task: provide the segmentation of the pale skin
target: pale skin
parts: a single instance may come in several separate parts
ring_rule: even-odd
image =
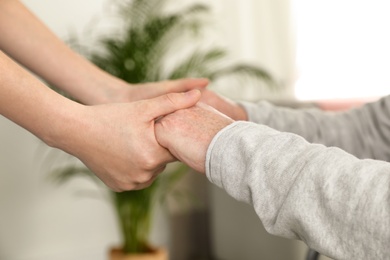
[[[159,143],[170,151],[175,157],[200,173],[205,173],[205,160],[207,150],[212,140],[219,131],[230,124],[235,121],[248,121],[248,115],[244,108],[237,103],[210,90],[203,89],[200,102],[194,107],[188,109],[177,111],[160,119],[156,125],[156,137]],[[192,144],[190,150],[188,144]]]
[[[154,179],[164,168],[167,163],[176,160],[168,151],[157,143],[154,134],[154,120],[179,109],[191,107],[200,99],[200,92],[196,90],[184,93],[169,93],[173,92],[184,92],[191,89],[204,88],[209,82],[204,79],[189,79],[146,84],[142,86],[131,85],[104,72],[71,50],[64,44],[17,0],[0,0],[0,94],[0,114],[4,116],[30,131],[49,145],[63,150],[79,158],[104,182],[115,191],[120,191],[144,188],[151,184]],[[54,92],[8,57],[5,53],[47,81],[69,93],[83,103],[91,106],[82,105],[65,98]]]
[[[205,173],[205,162],[207,150],[212,140],[218,132],[235,121],[215,109],[203,103],[199,103],[195,106],[190,108],[177,111],[162,118],[156,123],[155,130],[156,138],[160,145],[167,148],[177,159],[183,162],[195,170],[201,173]]]
[[[248,121],[248,117],[247,113],[244,109],[244,108],[239,105],[235,102],[231,100],[221,96],[217,94],[216,93],[206,89],[202,90],[202,96],[201,101],[204,103],[209,105],[231,118],[237,121]]]
[[[127,102],[156,97],[167,93],[176,92],[182,92],[197,88],[204,88],[209,82],[205,79],[187,79],[132,85],[117,78],[103,71],[73,51],[68,47],[57,37],[36,17],[19,1],[15,0],[0,0],[0,50],[38,75],[50,83],[70,94],[78,100],[85,104],[92,105],[116,102]]]
[[[0,79],[0,114],[8,118],[31,132],[51,146],[61,149],[77,157],[82,161],[104,182],[115,191],[119,191],[143,188],[151,184],[156,175],[162,171],[167,163],[175,160],[171,154],[157,143],[154,134],[154,122],[157,118],[180,109],[191,107],[200,99],[200,91],[194,90],[184,93],[174,93],[166,94],[156,98],[129,103],[116,103],[93,106],[86,106],[72,101],[57,94],[0,52],[0,68],[4,73]]]
[[[205,162],[207,150],[211,142],[217,133],[227,126],[235,121],[248,121],[248,115],[244,108],[235,102],[206,89],[203,89],[201,100],[196,106],[175,112],[166,116],[158,121],[155,128],[156,138],[160,145],[167,148],[175,157],[200,173],[205,173]]]

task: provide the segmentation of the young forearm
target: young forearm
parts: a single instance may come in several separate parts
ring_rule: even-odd
[[[159,173],[163,171],[167,163],[176,160],[171,154],[157,143],[154,133],[154,123],[156,119],[175,111],[193,106],[200,98],[200,91],[194,91],[186,93],[171,93],[152,99],[126,103],[115,103],[92,106],[84,106],[63,97],[47,87],[0,51],[0,114],[8,118],[37,136],[49,145],[60,149],[78,158],[108,186],[117,191],[145,188],[152,183]]]
[[[82,102],[88,104],[106,103],[111,91],[123,87],[126,83],[104,72],[66,46],[61,40],[57,37],[23,5],[20,1],[10,0],[0,0],[0,36],[0,49],[41,77],[51,84],[67,92]]]
[[[26,129],[50,145],[57,147],[61,145],[53,140],[61,140],[60,136],[66,136],[66,131],[71,131],[70,128],[75,125],[71,120],[82,106],[59,95],[47,87],[1,52],[0,53],[0,68],[1,72],[0,83],[0,114]]]

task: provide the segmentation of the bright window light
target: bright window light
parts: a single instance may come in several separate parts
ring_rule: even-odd
[[[300,100],[377,97],[390,94],[390,1],[386,0],[292,0],[297,32],[297,64],[299,73],[295,88],[296,97]]]

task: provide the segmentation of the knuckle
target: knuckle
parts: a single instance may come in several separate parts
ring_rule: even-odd
[[[170,104],[174,107],[176,106],[175,97],[176,99],[176,94],[174,93],[167,93],[169,94],[165,94],[164,97],[165,101]]]
[[[107,185],[109,189],[113,191],[114,192],[119,192],[119,189],[116,187],[109,185]]]
[[[169,115],[164,117],[159,120],[158,124],[156,124],[156,128],[166,129],[169,128],[169,127],[172,123],[172,119]]]
[[[116,192],[122,192],[132,190],[136,188],[136,184],[134,182],[132,177],[131,176],[127,176],[127,177],[119,179],[116,179],[115,183],[114,184],[114,188],[111,188]]]
[[[110,187],[113,191],[119,193],[124,191],[124,190],[121,186],[117,185],[113,187]]]
[[[137,185],[133,183],[126,183],[128,184],[124,184],[122,188],[124,192],[125,191],[129,191],[134,190],[137,188]]]
[[[143,163],[143,167],[146,172],[150,172],[155,170],[155,169],[159,167],[160,163],[158,159],[153,156],[147,156],[149,157],[144,158]]]
[[[150,182],[153,178],[153,175],[146,173],[142,173],[144,174],[140,174],[137,178],[137,182],[141,184],[145,184]]]

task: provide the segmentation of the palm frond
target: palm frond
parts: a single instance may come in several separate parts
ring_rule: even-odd
[[[163,10],[168,0],[117,0],[113,3],[117,6],[119,16],[123,19],[124,24],[122,33],[99,38],[96,43],[97,48],[90,48],[80,47],[79,50],[92,62],[109,73],[130,83],[138,83],[190,77],[205,77],[215,80],[227,76],[234,76],[241,79],[249,78],[263,81],[269,86],[274,85],[274,80],[266,70],[255,66],[240,64],[227,66],[225,60],[227,53],[225,49],[217,47],[205,50],[197,47],[197,41],[201,32],[206,28],[207,15],[210,10],[208,6],[203,4],[195,4],[177,12],[167,13]],[[153,207],[157,200],[164,201],[173,193],[180,198],[184,199],[182,191],[178,191],[175,186],[188,170],[188,166],[180,164],[176,169],[163,173],[151,186],[143,190],[118,193],[111,192],[122,228],[122,233],[124,237],[124,249],[125,253],[134,252],[141,252],[146,250],[147,239]],[[56,182],[64,182],[76,176],[86,176],[101,184],[100,180],[85,167],[78,167],[70,166],[57,170],[53,175]],[[191,44],[190,54],[186,55],[170,68],[166,68],[166,60],[171,58],[172,53],[178,57],[178,51],[184,49]]]
[[[234,65],[216,70],[210,73],[208,76],[211,80],[216,80],[222,77],[229,76],[234,76],[251,78],[256,80],[261,79],[261,80],[266,82],[267,84],[273,88],[277,88],[279,87],[277,83],[273,77],[265,70],[257,66],[250,65],[246,64],[237,64],[239,65]]]
[[[179,182],[185,175],[189,170],[190,168],[186,165],[180,162],[179,166],[169,172],[165,172],[163,178],[160,178],[160,182],[159,197],[160,203],[164,203],[167,199],[170,194],[171,191],[175,190],[175,187]]]
[[[124,1],[122,0],[119,7],[119,14],[124,20],[128,22],[131,27],[136,28],[142,28],[148,22],[151,17],[159,16],[163,8],[166,4],[166,0],[133,0],[129,1],[129,0]]]
[[[156,199],[156,193],[158,190],[159,184],[158,178],[151,186],[143,190],[127,191],[120,193],[115,193],[115,202],[118,213],[119,220],[123,230],[124,240],[123,251],[129,253],[135,253],[146,252],[148,243],[147,242],[151,224],[151,219],[154,203]]]
[[[87,178],[92,180],[99,185],[103,185],[99,178],[97,178],[95,174],[92,173],[89,169],[84,166],[66,166],[68,167],[64,167],[57,169],[55,169],[50,176],[51,179],[55,182],[59,184],[65,183],[66,182],[74,178],[79,176],[82,177],[87,177]]]
[[[161,71],[162,66],[166,58],[168,51],[173,47],[173,43],[178,39],[182,37],[185,32],[191,31],[196,32],[202,25],[202,21],[195,16],[198,14],[208,12],[209,8],[204,5],[198,4],[192,6],[181,12],[168,15],[150,17],[142,22],[143,26],[131,26],[126,29],[128,30],[124,39],[102,38],[99,45],[106,51],[103,53],[95,53],[90,56],[90,60],[101,68],[118,77],[128,82],[135,83],[154,81],[165,79]],[[137,7],[140,12],[146,12],[149,7],[145,5],[144,9]]]
[[[189,57],[177,65],[175,69],[171,73],[169,76],[170,79],[176,79],[190,76],[191,77],[207,77],[212,67],[222,60],[226,55],[226,51],[219,48],[215,48],[210,50],[204,51],[196,51],[192,53]]]

